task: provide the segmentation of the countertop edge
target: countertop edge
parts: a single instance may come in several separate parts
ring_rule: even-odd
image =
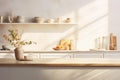
[[[23,67],[21,66],[34,67],[32,66],[37,67],[120,67],[120,59],[76,59],[72,58],[74,59],[36,59],[32,61],[18,61],[14,59],[0,59],[0,67],[4,66],[8,67],[6,66],[14,66],[18,67],[16,66],[20,67],[18,66]]]
[[[79,51],[75,50],[71,50],[69,51],[24,51],[24,53],[88,53],[86,52],[93,53],[99,53],[106,52],[104,53],[115,52],[120,52],[120,51],[116,50],[112,50],[102,51]],[[14,53],[14,51],[0,51],[0,53]]]
[[[88,64],[9,64],[5,63],[7,64],[0,64],[0,67],[5,66],[10,66],[13,67],[11,66],[20,67],[120,67],[120,64],[92,64],[94,63]]]

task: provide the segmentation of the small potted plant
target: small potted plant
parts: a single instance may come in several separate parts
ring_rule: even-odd
[[[10,44],[14,46],[15,47],[14,52],[15,52],[15,56],[16,60],[25,60],[25,57],[23,55],[24,51],[22,47],[24,45],[30,45],[35,43],[36,42],[29,41],[25,41],[21,39],[22,37],[22,33],[20,34],[17,29],[10,29],[8,30],[9,34],[7,36],[6,34],[2,36],[6,39],[6,40],[10,42]]]

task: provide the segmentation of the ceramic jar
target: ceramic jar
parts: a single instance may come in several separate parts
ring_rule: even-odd
[[[44,19],[39,17],[34,17],[34,22],[37,23],[43,23],[44,21]]]
[[[24,17],[22,16],[18,16],[17,15],[16,20],[18,23],[23,23],[24,21]]]

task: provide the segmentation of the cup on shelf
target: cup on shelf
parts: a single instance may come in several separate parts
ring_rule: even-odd
[[[67,18],[63,21],[66,23],[71,23],[71,18]]]
[[[0,23],[3,23],[3,16],[0,16]]]
[[[11,23],[14,21],[14,17],[10,16],[8,16],[8,22]]]
[[[60,18],[56,18],[55,21],[55,23],[60,23],[61,21],[61,19]]]
[[[47,19],[46,22],[49,23],[54,23],[54,19]]]

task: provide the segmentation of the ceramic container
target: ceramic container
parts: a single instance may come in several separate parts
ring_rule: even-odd
[[[19,23],[23,23],[25,20],[23,16],[17,16],[16,21]]]
[[[37,23],[44,23],[44,18],[36,17],[34,17],[34,22]]]
[[[55,21],[55,23],[61,23],[61,19],[60,18],[56,18]]]
[[[24,56],[23,55],[24,51],[22,47],[18,47],[14,49],[15,55],[16,60],[24,60]]]
[[[54,23],[54,19],[47,19],[47,23]]]

